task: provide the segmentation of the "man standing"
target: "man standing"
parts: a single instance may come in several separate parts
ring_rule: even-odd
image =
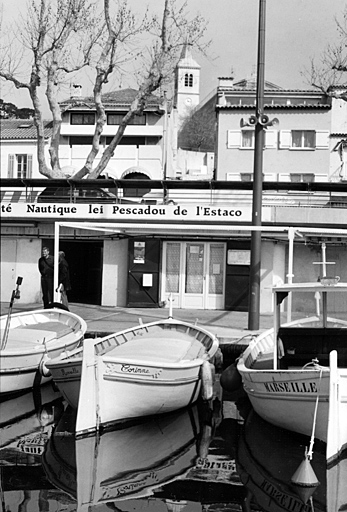
[[[43,247],[42,252],[42,257],[39,259],[38,264],[39,271],[41,275],[41,283],[43,298],[44,309],[48,309],[53,301],[53,290],[54,268],[54,260],[52,256],[50,256],[49,250],[47,247]]]

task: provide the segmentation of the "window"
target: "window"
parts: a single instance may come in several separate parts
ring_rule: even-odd
[[[328,150],[330,141],[330,132],[326,130],[281,130],[279,139],[280,145],[280,149],[299,150]]]
[[[123,136],[119,142],[118,143],[119,147],[121,145],[131,145],[135,146],[146,145],[146,137],[137,136]],[[106,145],[109,145],[113,139],[113,137],[111,136],[107,136],[106,139]]]
[[[313,130],[306,131],[304,130],[292,130],[291,135],[292,133],[292,142],[291,144],[292,148],[307,148],[311,149],[315,148],[316,143],[315,138],[315,131]]]
[[[290,176],[290,181],[293,182],[304,182],[306,183],[315,181],[315,177],[313,173],[291,173]]]
[[[119,125],[126,114],[126,112],[121,112],[123,113],[112,114],[108,114],[107,117],[107,124],[110,125]],[[128,124],[131,125],[146,125],[146,114],[141,114],[143,115],[136,115],[130,120]]]
[[[8,168],[8,178],[16,178],[20,179],[31,178],[32,174],[32,155],[22,154],[18,154],[14,155],[9,155]]]
[[[93,137],[91,136],[71,136],[69,137],[70,147],[78,145],[86,145],[91,146],[93,141]]]
[[[184,77],[184,85],[187,87],[193,87],[193,74],[191,73],[186,73]]]
[[[241,147],[246,148],[254,148],[255,132],[254,130],[242,130],[241,133]]]
[[[95,123],[95,113],[71,113],[71,116],[70,121],[71,125],[94,125]]]
[[[241,130],[227,130],[227,149],[236,149],[253,150],[255,145],[255,130],[251,128],[244,128]],[[278,145],[278,134],[277,130],[272,130],[266,129],[264,136],[264,149],[277,149]]]
[[[253,173],[240,173],[241,179],[241,181],[248,182],[254,181],[253,180]]]

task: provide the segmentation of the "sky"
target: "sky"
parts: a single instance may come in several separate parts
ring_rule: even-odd
[[[335,17],[341,19],[343,11],[347,4],[346,0],[266,0],[265,80],[269,81],[284,88],[309,88],[302,75],[303,70],[309,67],[311,57],[318,58],[327,45],[337,40],[337,29]],[[232,71],[236,80],[249,77],[256,68],[257,60],[258,30],[259,0],[187,0],[188,10],[192,16],[199,13],[208,21],[207,39],[212,39],[208,57],[193,53],[195,59],[201,66],[201,85],[200,96],[202,100],[218,85],[218,77],[231,75]],[[11,101],[21,107],[31,107],[30,100],[27,94],[2,85],[0,95],[5,101]],[[4,2],[4,18],[5,22],[12,16],[16,16],[25,9],[26,0],[11,0]],[[145,4],[156,10],[163,6],[163,0],[129,0],[135,11],[142,12]],[[92,83],[90,79],[86,79],[82,81],[84,95],[92,94]],[[124,82],[122,88],[130,85]]]

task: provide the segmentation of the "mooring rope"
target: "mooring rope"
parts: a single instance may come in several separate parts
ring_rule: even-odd
[[[321,384],[323,370],[321,367],[320,371],[319,384],[317,392],[314,415],[312,432],[311,437],[309,449],[307,453],[307,458],[312,461],[313,453],[314,438],[317,416],[317,415],[319,399]]]

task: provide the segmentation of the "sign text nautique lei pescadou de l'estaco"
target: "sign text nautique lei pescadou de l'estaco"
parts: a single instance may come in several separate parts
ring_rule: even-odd
[[[151,205],[136,204],[132,205],[112,204],[90,204],[52,203],[48,204],[30,203],[1,203],[1,217],[10,219],[23,218],[39,221],[48,219],[57,220],[108,220],[113,221],[117,220],[160,221],[172,221],[176,222],[183,221],[220,222],[251,222],[251,206],[233,204],[223,205]]]

